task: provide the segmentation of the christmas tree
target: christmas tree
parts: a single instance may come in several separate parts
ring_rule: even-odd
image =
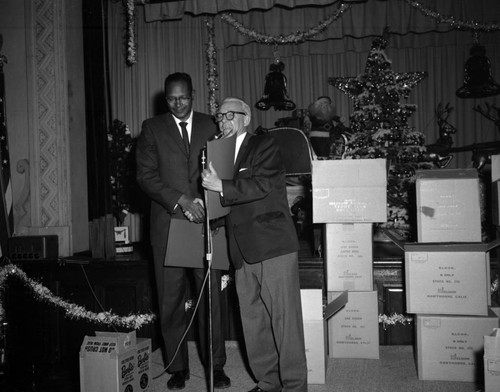
[[[350,132],[346,144],[345,159],[365,159],[386,158],[389,165],[387,197],[388,205],[388,220],[382,227],[395,229],[407,239],[411,238],[414,225],[411,211],[414,203],[412,198],[415,179],[415,170],[432,168],[433,164],[427,158],[424,135],[408,125],[408,119],[416,111],[416,105],[401,103],[401,99],[408,99],[411,89],[428,75],[424,72],[397,73],[392,70],[392,64],[385,52],[387,41],[384,37],[378,37],[373,41],[366,65],[365,72],[355,77],[333,77],[327,82],[353,98],[353,112],[350,117]]]

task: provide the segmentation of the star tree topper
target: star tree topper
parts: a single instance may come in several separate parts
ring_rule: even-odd
[[[361,104],[370,104],[365,100],[369,99],[373,100],[372,104],[380,104],[380,102],[376,102],[376,97],[380,97],[380,90],[385,90],[390,100],[397,104],[401,98],[408,98],[412,88],[427,76],[427,72],[417,72],[397,73],[392,71],[392,63],[387,57],[384,51],[387,45],[387,40],[383,37],[376,37],[373,42],[369,53],[364,73],[354,77],[332,77],[327,80],[329,84],[339,89],[350,96],[354,101],[354,106],[355,110],[359,108]]]

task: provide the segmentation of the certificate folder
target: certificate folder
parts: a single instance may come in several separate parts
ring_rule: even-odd
[[[208,266],[206,259],[206,255],[205,224],[196,224],[184,219],[171,219],[166,254],[164,260],[164,266],[174,267],[205,268]],[[226,233],[224,227],[220,227],[212,231],[212,269],[225,270],[229,270],[229,260]]]
[[[221,179],[232,179],[233,177],[236,136],[233,136],[228,138],[219,139],[207,142],[207,168],[210,161]],[[216,192],[208,190],[206,203],[210,219],[219,218],[226,215],[230,212],[230,207],[225,207],[221,205],[219,192]]]

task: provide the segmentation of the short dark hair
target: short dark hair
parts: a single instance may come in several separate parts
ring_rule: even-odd
[[[171,74],[166,77],[164,84],[164,91],[165,95],[167,92],[167,88],[171,83],[182,82],[186,83],[190,95],[192,94],[193,90],[192,80],[189,74],[180,72],[176,72]]]
[[[321,96],[320,95],[317,99],[317,100],[322,99],[327,99],[330,104],[332,103],[332,101],[330,97],[325,95]]]

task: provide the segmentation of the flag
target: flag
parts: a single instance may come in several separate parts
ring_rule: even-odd
[[[0,245],[0,256],[7,254],[7,250],[8,240],[12,234],[13,230],[12,197],[12,193],[10,177],[10,165],[8,141],[7,133],[6,116],[5,87],[5,82],[3,70],[3,65],[6,61],[5,57],[0,54],[0,194]]]

